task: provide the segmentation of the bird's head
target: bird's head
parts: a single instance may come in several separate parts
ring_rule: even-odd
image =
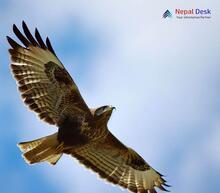
[[[94,119],[105,122],[106,123],[107,123],[111,115],[113,110],[117,108],[110,106],[105,105],[107,106],[102,106],[92,110],[92,111],[94,118]]]

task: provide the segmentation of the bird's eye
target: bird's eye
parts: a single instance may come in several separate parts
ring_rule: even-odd
[[[95,113],[95,114],[99,116],[100,115],[105,111],[108,106],[103,106],[99,108],[98,108]]]
[[[102,108],[103,112],[108,106],[103,106]]]

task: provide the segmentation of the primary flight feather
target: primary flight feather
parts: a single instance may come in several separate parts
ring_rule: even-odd
[[[11,67],[13,75],[17,81],[18,87],[25,104],[27,104],[31,110],[35,111],[41,119],[48,123],[58,127],[58,132],[48,136],[32,141],[19,143],[18,145],[22,152],[25,161],[31,164],[46,161],[52,164],[56,164],[64,152],[71,155],[88,168],[99,174],[99,176],[112,183],[117,184],[135,193],[156,193],[155,186],[166,192],[164,186],[168,186],[160,173],[155,170],[136,152],[119,141],[108,129],[107,124],[114,108],[111,106],[104,106],[94,109],[89,108],[83,99],[75,83],[60,61],[57,57],[51,45],[50,41],[47,37],[45,43],[36,28],[34,37],[30,32],[25,22],[22,21],[23,33],[13,24],[13,30],[18,39],[21,41],[21,45],[8,36],[7,39],[11,47],[9,51],[11,58]]]

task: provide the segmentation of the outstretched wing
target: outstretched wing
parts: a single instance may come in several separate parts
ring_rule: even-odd
[[[85,146],[80,148],[67,150],[66,153],[70,154],[77,159],[85,166],[97,173],[103,178],[112,183],[117,184],[123,187],[128,189],[132,192],[139,193],[156,193],[155,186],[164,191],[168,191],[162,186],[169,186],[164,182],[166,182],[162,177],[162,175],[156,171],[145,162],[144,159],[133,150],[125,146],[116,138],[109,132],[107,136],[97,142],[92,142]]]
[[[39,117],[50,124],[57,124],[60,116],[67,108],[73,113],[77,111],[80,111],[84,113],[90,114],[89,109],[80,94],[79,90],[69,74],[57,57],[48,38],[46,40],[45,44],[36,28],[34,38],[26,25],[23,21],[22,24],[24,36],[14,24],[13,26],[13,30],[18,39],[22,42],[23,46],[20,45],[8,36],[7,39],[12,48],[9,51],[12,63],[11,64],[12,73],[17,81],[21,95],[25,102],[30,108],[32,110],[38,113]]]

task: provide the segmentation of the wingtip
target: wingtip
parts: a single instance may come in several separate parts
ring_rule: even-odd
[[[49,39],[49,37],[46,37],[46,44],[48,49],[57,57],[55,52],[53,48]]]
[[[6,38],[9,44],[13,41],[14,41],[10,36],[6,36]]]
[[[6,36],[7,41],[9,42],[11,38],[8,36]]]
[[[22,20],[22,27],[23,29],[27,27],[27,26],[24,20]]]
[[[40,34],[39,33],[39,32],[37,28],[35,26],[35,36]]]
[[[164,182],[163,186],[169,187],[173,187],[172,186],[165,183]]]
[[[168,188],[172,186],[168,185],[166,180],[164,178],[167,176],[160,174],[162,173],[157,172],[157,173],[160,177],[160,185],[159,186],[157,185],[158,188],[163,191],[169,192],[171,192],[164,187],[167,187]]]
[[[46,44],[49,48],[50,44],[51,46],[49,38],[47,36],[46,39]]]
[[[23,30],[28,29],[28,27],[25,21],[23,19],[22,24],[22,28],[25,29]]]
[[[170,192],[170,190],[167,189],[167,188],[170,188],[171,186],[167,185],[167,184],[164,184],[159,187],[159,189],[166,192]],[[164,187],[164,186],[166,186]],[[167,187],[165,188],[165,187]]]
[[[17,30],[18,32],[18,29],[16,25],[14,23],[13,25],[13,31],[15,34]]]
[[[6,37],[6,38],[9,44],[13,49],[17,49],[17,48],[21,47],[18,43],[14,41],[11,37],[7,36]]]

